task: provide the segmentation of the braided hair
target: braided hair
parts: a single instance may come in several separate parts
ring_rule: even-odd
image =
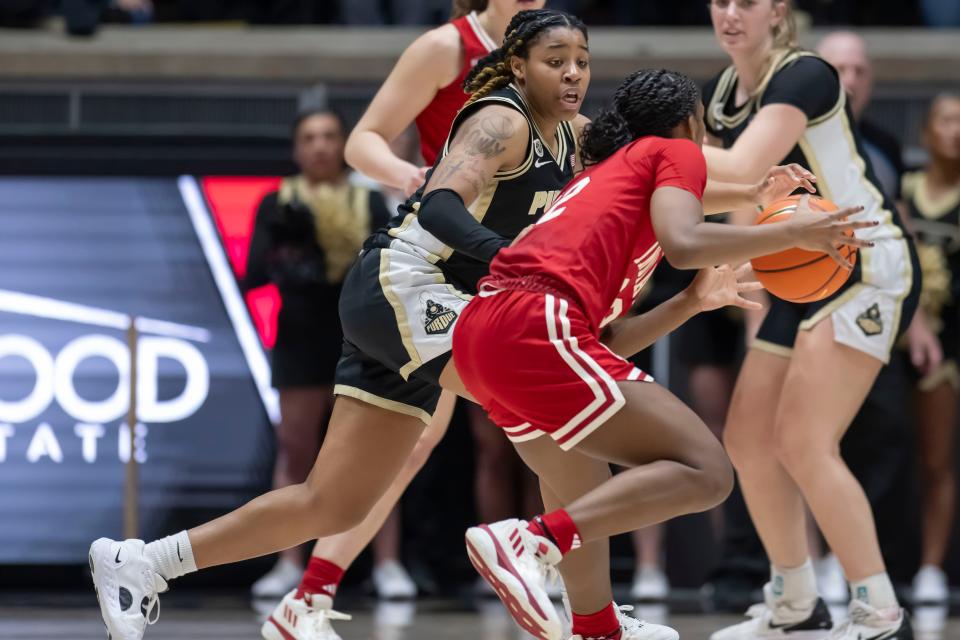
[[[463,17],[474,11],[481,12],[487,9],[488,0],[453,0],[451,12],[451,19],[455,19]]]
[[[585,165],[599,163],[630,142],[645,136],[671,137],[672,129],[696,112],[696,106],[700,99],[700,93],[695,83],[685,75],[668,70],[640,70],[629,75],[614,93],[612,105],[604,109],[584,130],[581,143],[582,158]]]
[[[516,14],[509,23],[503,42],[500,47],[478,61],[466,78],[463,85],[464,91],[471,96],[466,104],[468,105],[496,90],[510,84],[514,79],[510,64],[511,57],[516,56],[526,59],[530,48],[542,34],[553,28],[564,27],[579,30],[587,38],[587,29],[583,22],[575,16],[559,10],[538,9],[522,11]]]

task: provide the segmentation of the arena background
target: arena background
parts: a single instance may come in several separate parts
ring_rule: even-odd
[[[93,38],[69,38],[56,21],[35,30],[0,30],[0,516],[0,587],[5,598],[62,590],[86,598],[85,552],[91,538],[121,535],[124,461],[131,451],[124,419],[124,322],[128,313],[148,319],[141,335],[155,344],[143,393],[154,395],[153,412],[142,415],[133,449],[142,458],[141,535],[149,539],[230,510],[268,488],[273,455],[271,416],[277,413],[265,366],[276,299],[261,291],[244,304],[234,278],[241,275],[254,206],[279,176],[290,173],[289,125],[299,105],[324,97],[355,121],[404,47],[422,32],[423,27],[248,26],[234,22],[201,25],[103,26]],[[463,528],[473,523],[471,441],[460,410],[448,434],[404,499],[404,558],[426,594],[454,593],[474,578],[460,543]],[[869,115],[902,141],[908,166],[923,162],[920,133],[925,108],[933,94],[960,86],[960,32],[886,23],[855,27],[868,41],[878,82]],[[592,28],[593,82],[584,112],[591,114],[626,73],[640,67],[670,67],[704,81],[726,63],[702,18],[691,25]],[[905,404],[895,388],[879,421],[900,421],[907,436],[889,508],[877,516],[894,580],[907,583],[918,565],[917,491]],[[694,592],[708,577],[719,553],[696,515],[669,523],[666,568],[674,586]],[[255,561],[187,577],[183,586],[240,591],[271,564]],[[629,543],[619,539],[613,548],[616,577],[626,581],[633,566]],[[818,24],[803,31],[802,43],[811,47],[830,27]],[[953,585],[960,583],[960,558],[956,543],[948,565]],[[684,394],[684,371],[673,361],[670,386]],[[346,584],[362,593],[365,571],[362,563]]]

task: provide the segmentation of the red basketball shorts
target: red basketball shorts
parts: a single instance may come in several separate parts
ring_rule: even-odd
[[[453,335],[453,357],[460,376],[467,389],[487,411],[492,421],[503,429],[511,441],[520,442],[548,434],[565,450],[570,450],[617,412],[625,403],[617,381],[652,381],[652,378],[612,352],[598,340],[579,308],[562,297],[548,293],[513,290],[501,290],[472,299],[459,319]]]

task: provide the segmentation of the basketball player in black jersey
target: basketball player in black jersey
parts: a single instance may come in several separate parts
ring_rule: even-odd
[[[841,207],[859,205],[864,208],[851,219],[876,219],[879,223],[857,234],[871,245],[861,248],[857,263],[844,286],[828,299],[804,305],[773,299],[740,370],[725,427],[724,440],[751,515],[771,563],[771,579],[764,589],[765,603],[751,610],[751,620],[714,632],[711,640],[758,640],[771,637],[803,637],[811,640],[830,634],[832,640],[911,640],[910,621],[898,603],[880,551],[872,511],[861,486],[839,455],[839,443],[917,307],[919,272],[913,243],[904,230],[892,202],[882,194],[852,119],[836,70],[820,58],[797,47],[790,0],[710,0],[715,36],[733,63],[705,87],[704,97],[708,146],[703,147],[709,170],[716,179],[751,182],[771,163],[793,161],[815,172],[818,192]],[[843,568],[852,592],[848,620],[832,629],[832,619],[818,592],[806,544],[806,504]]]

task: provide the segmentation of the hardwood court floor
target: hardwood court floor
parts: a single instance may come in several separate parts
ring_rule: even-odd
[[[346,608],[354,615],[353,621],[336,623],[336,628],[345,640],[520,640],[528,637],[518,631],[497,601],[485,601],[472,605],[467,603],[430,600],[415,604],[393,603],[377,604],[357,602]],[[268,602],[254,610],[242,598],[232,596],[164,601],[159,623],[148,629],[145,640],[260,640],[259,623],[272,608]],[[72,596],[64,600],[56,597],[25,603],[15,598],[16,604],[4,604],[11,598],[0,599],[0,640],[99,640],[106,637],[97,607]],[[738,616],[697,613],[673,613],[664,605],[648,605],[632,612],[647,620],[669,624],[677,629],[683,639],[704,640],[716,629],[744,619]],[[948,618],[946,610],[924,609],[915,613],[916,640],[960,640],[960,618]]]

